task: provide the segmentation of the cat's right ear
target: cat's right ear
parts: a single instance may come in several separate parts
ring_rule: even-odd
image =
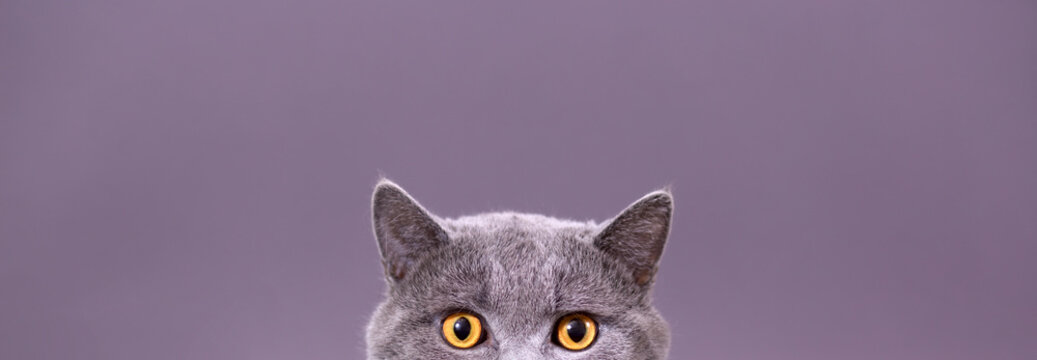
[[[421,255],[447,242],[448,238],[433,216],[422,207],[400,187],[388,180],[382,179],[377,185],[373,193],[372,206],[374,231],[377,239],[383,265],[387,276],[396,281],[403,279],[418,261]]]
[[[610,221],[595,237],[594,244],[600,249],[625,263],[632,271],[632,278],[640,285],[649,285],[654,276],[668,236],[673,210],[673,197],[669,190],[659,190],[646,195],[628,207],[619,215]]]

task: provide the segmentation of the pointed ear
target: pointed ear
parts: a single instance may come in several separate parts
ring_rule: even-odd
[[[640,285],[647,285],[652,281],[668,235],[673,209],[673,201],[671,193],[667,190],[659,190],[646,195],[628,207],[606,225],[595,237],[594,245],[606,253],[626,264],[633,272],[633,279]]]
[[[374,192],[372,203],[374,230],[387,276],[394,280],[401,280],[417,262],[422,254],[446,243],[448,239],[446,234],[433,217],[400,187],[390,181],[382,179],[377,185]]]

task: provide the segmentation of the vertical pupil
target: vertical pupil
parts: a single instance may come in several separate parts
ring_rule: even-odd
[[[570,320],[566,326],[566,330],[571,340],[578,343],[583,340],[587,330],[584,322],[577,319],[572,319],[574,320]]]
[[[462,341],[468,339],[471,331],[471,325],[466,317],[462,317],[457,319],[453,325],[453,328],[455,336]]]

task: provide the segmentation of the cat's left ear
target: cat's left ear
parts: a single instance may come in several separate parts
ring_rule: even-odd
[[[386,274],[393,280],[402,280],[417,263],[423,255],[447,242],[449,237],[439,225],[434,217],[400,187],[390,181],[383,179],[376,186],[372,201],[373,224]]]
[[[595,236],[594,245],[625,264],[633,272],[632,277],[638,285],[648,285],[653,278],[669,232],[673,210],[673,200],[671,192],[667,189],[650,193],[635,202],[613,219]]]

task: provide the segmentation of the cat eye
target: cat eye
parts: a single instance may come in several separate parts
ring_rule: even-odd
[[[566,349],[574,351],[579,351],[588,348],[595,340],[597,333],[597,325],[595,321],[586,315],[580,314],[571,314],[561,318],[557,324],[555,333],[553,337],[556,343]]]
[[[480,319],[475,315],[465,312],[456,312],[446,317],[443,322],[442,327],[442,333],[447,343],[456,348],[463,349],[468,349],[482,342],[485,338],[485,334]]]

